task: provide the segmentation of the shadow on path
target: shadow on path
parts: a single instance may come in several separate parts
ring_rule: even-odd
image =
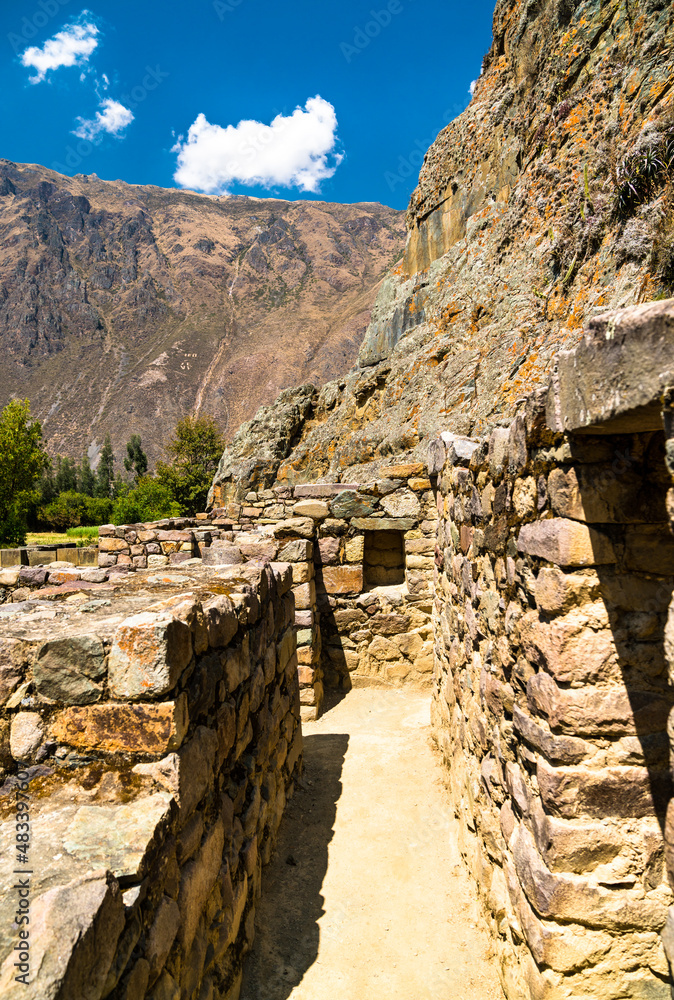
[[[321,889],[328,865],[328,846],[333,837],[337,802],[342,792],[341,773],[349,741],[348,734],[313,734],[304,737],[304,775],[285,813],[276,850],[270,864],[263,872],[262,895],[257,907],[255,947],[245,961],[241,1000],[286,1000],[317,958],[320,932],[318,921],[324,912]]]

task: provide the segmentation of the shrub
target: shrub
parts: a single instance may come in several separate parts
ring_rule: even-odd
[[[48,529],[63,531],[83,525],[95,526],[108,522],[112,512],[113,504],[112,500],[104,498],[93,498],[74,491],[68,491],[58,495],[55,499],[38,511],[38,519],[41,525]]]
[[[180,504],[175,500],[169,488],[163,483],[153,477],[143,477],[138,482],[137,486],[118,498],[115,502],[111,517],[113,524],[129,524],[159,520],[163,518],[180,516],[181,512]]]

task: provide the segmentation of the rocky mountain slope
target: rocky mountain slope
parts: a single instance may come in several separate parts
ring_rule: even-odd
[[[376,291],[386,270],[403,254],[404,214],[378,204],[339,205],[320,202],[222,198],[100,180],[94,175],[69,178],[40,167],[0,162],[0,406],[12,396],[29,396],[52,451],[78,456],[86,449],[94,462],[107,431],[119,457],[130,434],[139,432],[152,461],[179,418],[189,412],[213,413],[223,430],[233,433],[238,424],[285,387],[309,379],[318,385],[354,364]]]
[[[305,385],[245,425],[225,454],[218,477],[223,498],[247,490],[248,483],[370,477],[374,466],[402,453],[424,454],[426,440],[443,428],[476,435],[508,418],[515,402],[547,379],[559,349],[574,346],[586,321],[601,311],[671,294],[674,277],[674,6],[667,0],[498,0],[494,17],[494,38],[469,108],[445,128],[427,153],[407,214],[408,237],[404,257],[382,284],[356,366],[343,378],[315,390]]]

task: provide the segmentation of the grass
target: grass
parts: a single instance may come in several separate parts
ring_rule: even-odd
[[[63,543],[76,541],[78,545],[84,546],[89,544],[96,543],[98,536],[98,527],[77,527],[67,529],[66,533],[44,532],[36,532],[28,533],[26,537],[26,545],[58,545]]]
[[[82,538],[91,539],[98,538],[99,528],[96,526],[80,526],[67,529],[66,533],[69,538]]]
[[[26,534],[26,544],[31,545],[35,544],[42,545],[56,545],[72,540],[64,533],[36,532]]]

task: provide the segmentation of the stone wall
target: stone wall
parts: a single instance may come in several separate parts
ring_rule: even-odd
[[[301,764],[302,746],[291,568],[251,562],[214,570],[193,565],[185,574],[119,573],[107,596],[85,606],[60,601],[49,614],[7,605],[0,658],[0,752],[5,781],[0,791],[3,844],[16,841],[17,802],[30,813],[30,841],[24,864],[13,858],[0,873],[0,991],[3,996],[128,999],[238,997],[242,959],[252,942],[261,868],[269,859],[283,810]],[[19,938],[17,883],[25,866],[30,886],[31,915],[27,943]],[[16,980],[15,959],[29,946],[29,987]]]
[[[33,545],[14,548],[0,548],[0,567],[5,568],[20,566],[46,565],[58,561],[64,561],[76,566],[88,567],[97,564],[97,545],[78,546],[75,542],[56,545]]]
[[[99,567],[127,566],[139,569],[175,565],[200,557],[201,549],[223,538],[232,540],[232,520],[226,518],[212,519],[203,515],[197,518],[172,518],[149,523],[117,526],[105,525],[99,528],[99,548],[98,563]]]
[[[674,541],[670,529],[674,460],[668,387],[674,368],[674,312],[670,305],[601,318],[577,350],[560,356],[558,372],[549,389],[529,397],[512,421],[479,442],[444,434],[429,447],[429,468],[436,477],[439,516],[434,611],[435,641],[433,727],[449,772],[450,793],[460,824],[462,852],[480,890],[509,999],[671,997],[670,962],[674,957],[672,894],[674,835],[667,727],[674,696],[667,677],[674,664],[670,603],[674,584]]]
[[[254,554],[292,562],[303,717],[311,718],[320,712],[324,687],[348,690],[356,678],[378,679],[391,683],[429,683],[432,667],[431,591],[437,513],[425,465],[415,462],[381,469],[380,478],[362,483],[321,483],[279,487],[247,495],[245,505],[234,502],[213,511],[211,515],[233,520],[233,543],[214,543],[223,555],[202,553],[205,559],[235,558],[238,547],[255,546]],[[391,584],[385,573],[367,580],[364,568],[367,542],[394,533],[403,554],[403,577],[399,584]],[[262,550],[260,538],[267,536]]]

